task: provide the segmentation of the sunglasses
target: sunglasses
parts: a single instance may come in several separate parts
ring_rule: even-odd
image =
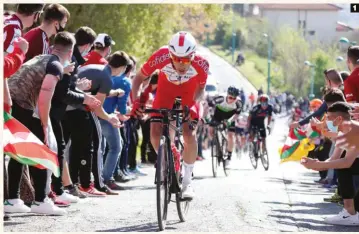
[[[193,56],[187,57],[178,57],[174,55],[171,53],[170,52],[170,56],[173,62],[185,64],[190,64],[192,62]]]
[[[233,100],[237,99],[235,98],[237,97],[229,96],[228,95],[228,99]]]

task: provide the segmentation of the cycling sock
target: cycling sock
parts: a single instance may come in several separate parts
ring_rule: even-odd
[[[231,151],[227,151],[227,159],[230,160],[231,160],[232,151],[231,153]]]
[[[183,163],[184,169],[184,173],[183,177],[182,184],[184,187],[190,184],[192,179],[192,174],[194,166],[194,164],[188,164],[184,162]]]

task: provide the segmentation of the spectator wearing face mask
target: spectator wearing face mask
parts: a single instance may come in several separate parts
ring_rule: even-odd
[[[30,30],[23,37],[29,42],[29,50],[26,56],[26,61],[27,61],[34,57],[38,55],[45,54],[50,54],[50,49],[49,38],[58,33],[63,31],[70,17],[69,11],[63,6],[59,4],[51,4],[45,8],[43,15],[43,21],[40,26]]]
[[[328,90],[332,88],[336,88],[343,89],[343,80],[340,73],[337,70],[333,69],[329,69],[324,71],[326,88]],[[320,118],[326,111],[328,107],[325,101],[315,112],[310,115],[309,115],[302,120],[291,123],[290,127],[292,128],[296,128],[300,126],[303,126],[309,123],[309,122],[313,117],[318,118]]]
[[[56,86],[52,100],[50,114],[53,130],[57,141],[58,155],[61,175],[63,178],[59,177],[59,178],[52,176],[52,185],[53,191],[52,197],[57,197],[57,200],[64,202],[76,203],[79,200],[71,195],[82,198],[85,197],[72,183],[68,169],[67,163],[64,159],[65,145],[63,127],[61,122],[64,118],[67,106],[70,105],[78,106],[86,105],[92,110],[100,105],[100,101],[93,96],[82,92],[77,92],[70,89],[71,81],[72,80],[76,79],[76,75],[77,62],[74,56],[72,56],[72,62],[75,63],[75,70],[71,73],[64,74],[63,79],[58,82]],[[74,48],[74,53],[80,50],[86,51],[88,47],[90,47],[95,39],[96,35],[92,29],[87,27],[84,29],[80,28],[75,34],[75,39],[77,39],[77,43]],[[65,193],[63,187],[69,190],[69,193]],[[82,44],[79,50],[79,41]],[[88,86],[90,84],[88,80],[82,82],[88,82]],[[68,60],[66,64],[70,63]]]
[[[354,202],[355,191],[354,187],[353,178],[354,175],[359,175],[359,157],[356,149],[348,148],[340,148],[336,146],[334,151],[330,158],[323,162],[307,158],[303,158],[302,163],[306,168],[316,170],[337,169],[338,175],[338,180],[340,185],[341,193],[344,203],[344,209],[337,215],[326,219],[325,222],[330,224],[341,225],[352,225],[359,226],[359,213],[355,211]],[[326,122],[327,127],[329,131],[338,135],[344,134],[350,131],[347,125],[342,123],[351,121],[350,113],[351,107],[345,102],[336,102],[328,108],[328,112]]]
[[[91,64],[100,64],[105,65],[108,63],[106,59],[111,53],[111,46],[116,44],[115,43],[109,35],[104,33],[100,33],[97,37],[94,42],[94,50],[91,51],[85,58],[86,62],[81,66],[85,66]]]

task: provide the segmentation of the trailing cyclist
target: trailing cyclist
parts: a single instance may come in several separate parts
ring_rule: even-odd
[[[239,97],[239,89],[233,86],[229,86],[227,90],[227,95],[220,95],[214,98],[209,102],[209,106],[214,107],[214,114],[211,120],[210,125],[211,126],[210,131],[210,135],[212,139],[214,130],[213,128],[226,119],[229,123],[228,128],[228,132],[227,139],[228,137],[227,154],[227,159],[225,162],[226,168],[228,168],[234,146],[235,140],[235,123],[234,119],[238,117],[241,112],[242,108],[242,103]]]
[[[265,118],[268,117],[267,124],[267,129],[270,134],[271,127],[270,129],[271,118],[272,119],[273,106],[268,103],[269,99],[268,95],[264,94],[261,94],[259,98],[259,104],[253,107],[248,118],[248,122],[249,124],[248,128],[250,133],[249,142],[253,142],[255,132],[254,132],[256,128],[260,133],[260,135],[263,139],[262,143],[265,144],[261,147],[265,148],[266,147],[265,142],[266,137],[265,122]]]

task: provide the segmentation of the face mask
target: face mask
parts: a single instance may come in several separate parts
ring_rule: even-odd
[[[70,61],[68,60],[66,60],[63,65],[64,68],[70,65]]]
[[[334,126],[333,121],[331,121],[327,120],[326,123],[329,130],[331,132],[337,133],[338,131],[338,126]]]
[[[84,57],[88,54],[91,49],[91,47],[89,47],[89,48],[85,50],[81,53],[82,57]]]
[[[66,29],[64,28],[59,24],[59,28],[58,29],[55,27],[57,33],[62,32]]]

